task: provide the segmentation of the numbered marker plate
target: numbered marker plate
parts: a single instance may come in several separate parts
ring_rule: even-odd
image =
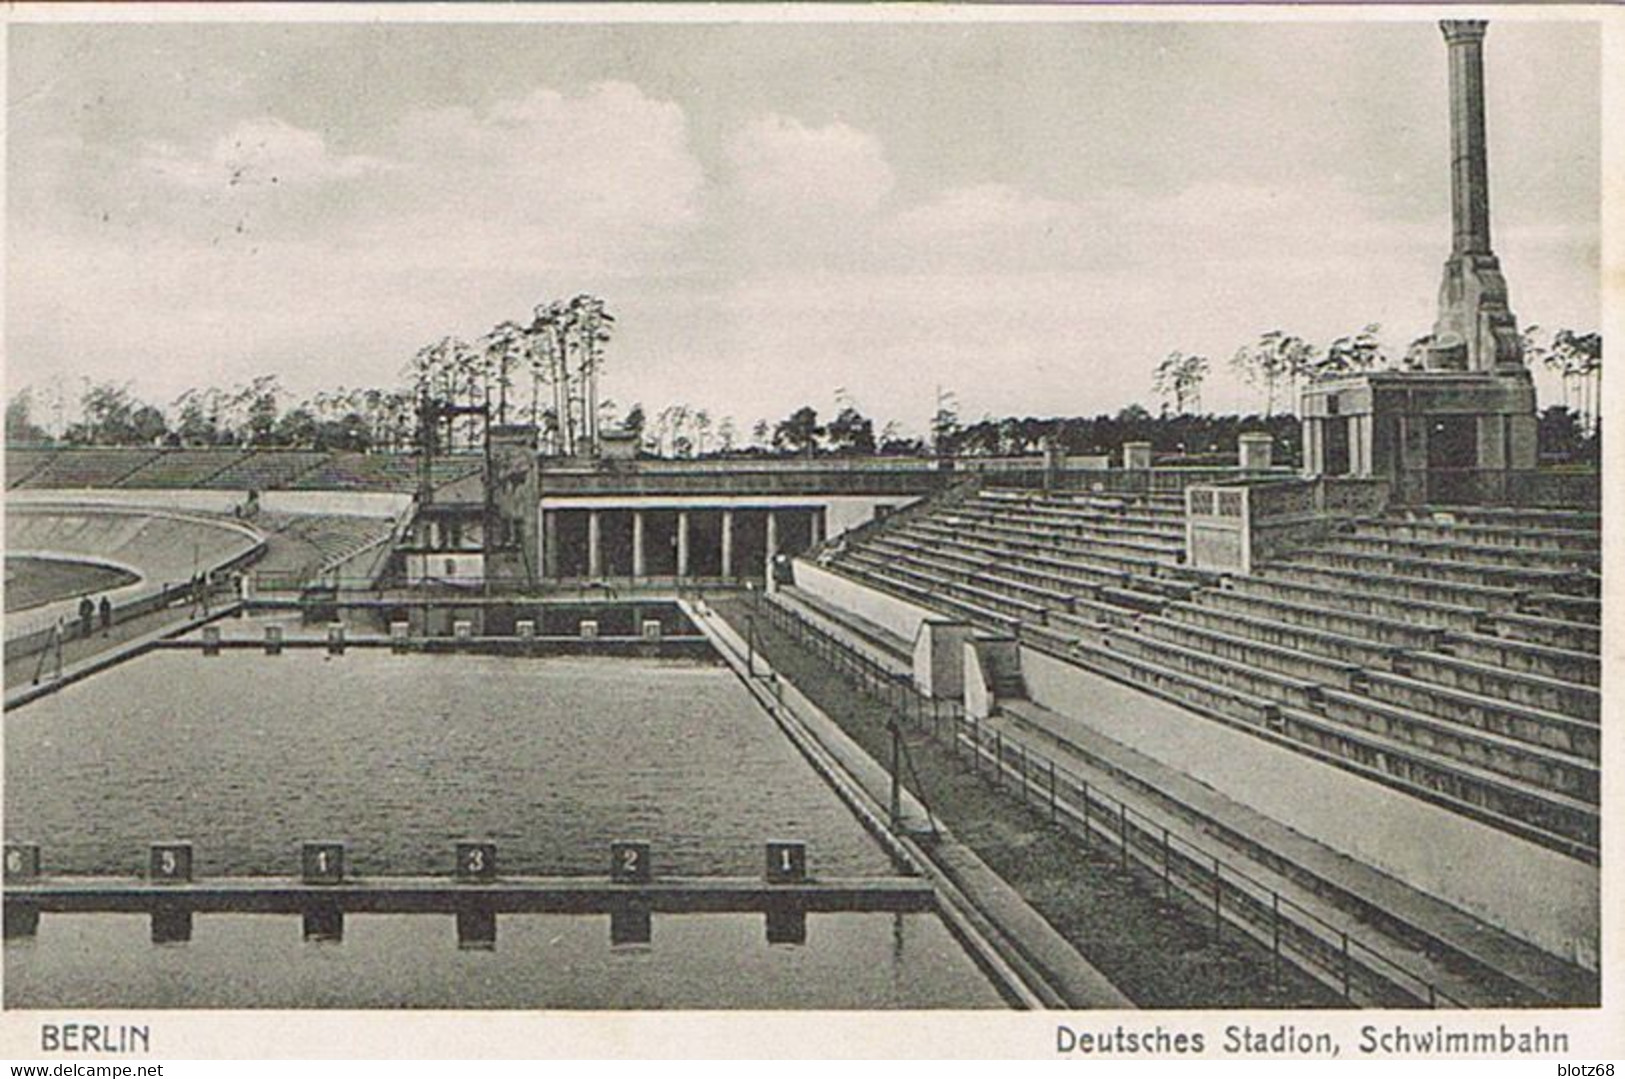
[[[345,847],[340,843],[305,843],[302,848],[301,871],[302,879],[307,883],[340,883],[344,878]]]
[[[39,847],[34,844],[25,844],[7,843],[4,848],[4,879],[10,881],[36,879],[40,874],[40,862]]]
[[[153,844],[150,849],[149,866],[149,877],[155,881],[187,882],[192,880],[193,850],[191,843]]]
[[[799,882],[806,880],[806,844],[799,842],[769,842],[766,847],[766,879],[771,883]]]
[[[495,843],[477,842],[459,842],[456,847],[456,877],[461,880],[490,880],[496,876],[496,847]]]
[[[648,882],[651,878],[649,844],[641,842],[614,842],[611,846],[611,879],[618,882]]]

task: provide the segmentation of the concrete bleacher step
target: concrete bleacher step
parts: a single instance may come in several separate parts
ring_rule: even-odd
[[[1385,623],[1390,634],[1393,626],[1409,623],[1416,633],[1435,633],[1447,629],[1475,632],[1487,621],[1486,612],[1475,607],[1418,600],[1367,591],[1358,586],[1358,581],[1343,581],[1337,586],[1269,576],[1237,576],[1230,579],[1229,590],[1249,596],[1280,600],[1299,606],[1311,606],[1372,616],[1374,621]],[[1392,640],[1391,635],[1373,639]]]
[[[1601,553],[1594,550],[1536,548],[1472,543],[1465,541],[1412,539],[1370,534],[1362,528],[1353,534],[1343,534],[1322,542],[1318,549],[1355,554],[1386,554],[1412,558],[1477,563],[1503,567],[1512,566],[1569,569],[1593,572],[1600,571]]]
[[[1136,625],[1141,632],[1231,661],[1252,664],[1290,677],[1320,684],[1352,688],[1363,682],[1363,669],[1359,664],[1341,661],[1223,630],[1197,625],[1165,616],[1143,616]]]
[[[1131,587],[1106,587],[1099,590],[1099,598],[1106,603],[1138,613],[1159,614],[1169,601],[1159,594],[1147,593]]]
[[[1584,530],[1596,530],[1601,528],[1601,514],[1595,510],[1583,509],[1537,509],[1514,507],[1500,507],[1436,505],[1423,510],[1412,511],[1411,516],[1441,521],[1450,520],[1461,522],[1517,528],[1546,528]]]
[[[1596,806],[1462,760],[1311,709],[1298,708],[1161,663],[1126,654],[1050,627],[1033,629],[1027,639],[1035,643],[1050,642],[1050,647],[1079,665],[1239,727],[1255,735],[1564,852],[1595,861],[1600,826]],[[1321,692],[1326,700],[1345,691],[1326,689]]]
[[[120,481],[158,456],[158,451],[153,449],[113,448],[77,448],[60,450],[18,485],[29,488],[92,489],[116,486]]]
[[[1111,630],[1105,635],[1107,646],[1113,649],[1126,651],[1143,659],[1168,665],[1200,678],[1240,690],[1263,700],[1307,708],[1314,708],[1320,700],[1320,687],[1315,681],[1288,676],[1243,660],[1231,659],[1200,648],[1190,647],[1140,630]]]
[[[1171,700],[1239,721],[1249,727],[1262,727],[1278,713],[1278,705],[1266,698],[1191,674],[1183,670],[1092,642],[1080,636],[1050,627],[1033,629],[1029,637],[1036,642],[1048,641],[1050,648],[1069,660],[1089,669]]]
[[[1041,605],[995,592],[984,587],[954,581],[925,570],[883,559],[879,565],[871,563],[862,571],[871,578],[906,585],[928,605],[933,598],[952,604],[974,618],[1008,625],[1012,620],[1028,619],[1042,622],[1047,614]]]
[[[1554,793],[1591,807],[1599,803],[1600,775],[1595,761],[1410,709],[1345,690],[1329,689],[1324,692],[1324,712],[1330,718],[1413,745],[1446,758],[1525,783],[1543,793]]]
[[[1003,541],[1020,547],[1060,554],[1131,572],[1152,573],[1157,565],[1172,562],[1171,554],[1150,554],[1139,545],[1075,538],[1047,529],[1033,527],[1014,521],[972,518],[964,515],[944,514],[940,526],[980,538]]]
[[[1301,602],[1250,593],[1242,578],[1233,578],[1220,587],[1199,590],[1192,601],[1204,608],[1282,623],[1300,629],[1323,632],[1383,648],[1436,648],[1444,636],[1445,630],[1414,621],[1349,611],[1319,602]]]
[[[1157,562],[1139,556],[1125,557],[1095,546],[1072,544],[993,526],[975,527],[959,522],[915,522],[916,534],[929,537],[939,542],[947,542],[1020,557],[1044,557],[1084,570],[1089,570],[1111,579],[1124,580],[1131,575],[1155,572]]]
[[[1534,591],[1547,591],[1595,597],[1601,593],[1599,575],[1572,568],[1514,566],[1459,560],[1349,551],[1336,544],[1319,544],[1294,550],[1289,558],[1294,564],[1312,565],[1363,573],[1421,578],[1452,583]]]
[[[1410,676],[1422,680],[1547,711],[1565,714],[1595,722],[1600,721],[1601,700],[1598,688],[1570,680],[1514,670],[1458,656],[1429,652],[1408,653],[1404,663]]]
[[[47,466],[58,451],[54,449],[8,449],[5,454],[6,487],[14,488],[23,484],[31,477]]]
[[[1327,690],[1325,715],[1281,708],[1275,731],[1298,750],[1479,820],[1512,834],[1594,863],[1598,856],[1600,821],[1597,806],[1417,745],[1404,742],[1331,715],[1343,691]],[[1407,714],[1397,708],[1392,715],[1401,719]]]
[[[206,486],[209,478],[243,455],[241,450],[196,449],[164,449],[120,480],[118,487],[134,489],[153,489],[200,488]]]
[[[1537,674],[1592,686],[1601,685],[1600,658],[1596,654],[1486,634],[1452,633],[1447,634],[1442,645],[1451,655],[1511,671]]]
[[[1357,526],[1355,534],[1414,539],[1427,541],[1484,545],[1520,550],[1594,553],[1600,550],[1601,540],[1600,529],[1533,529],[1494,525],[1450,524],[1424,519],[1376,518],[1363,521]]]
[[[1097,587],[1102,585],[1127,583],[1131,576],[1122,571],[1082,563],[1056,556],[968,537],[948,527],[924,522],[910,522],[908,538],[925,548],[944,548],[987,559],[989,563],[1016,564],[1049,574],[1060,582],[1072,586]]]
[[[1520,611],[1544,617],[1599,626],[1601,620],[1601,600],[1597,597],[1571,595],[1552,592],[1530,593],[1519,606]]]
[[[1599,723],[1389,672],[1368,672],[1366,693],[1370,698],[1469,725],[1529,744],[1551,748],[1588,760],[1597,760],[1600,752],[1600,728]]]
[[[1520,612],[1496,612],[1487,619],[1485,628],[1492,634],[1510,639],[1565,650],[1600,654],[1600,626]]]
[[[1011,504],[988,503],[973,501],[958,507],[959,511],[973,515],[1003,519],[1018,519],[1087,535],[1097,535],[1107,538],[1117,537],[1149,543],[1159,548],[1171,542],[1183,542],[1183,522],[1181,518],[1157,517],[1155,525],[1125,521],[1111,511],[1059,505],[1046,501]]]
[[[1354,666],[1381,669],[1392,669],[1395,657],[1404,651],[1402,646],[1385,644],[1346,634],[1219,607],[1203,599],[1211,593],[1197,594],[1195,601],[1168,604],[1164,614],[1181,622],[1209,629],[1224,630],[1252,640],[1311,654]]]
[[[1394,574],[1333,568],[1295,559],[1270,560],[1260,569],[1267,579],[1315,584],[1341,589],[1355,588],[1393,598],[1486,611],[1515,611],[1528,594],[1527,590]]]

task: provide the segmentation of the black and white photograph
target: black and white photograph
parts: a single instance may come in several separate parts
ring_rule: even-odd
[[[255,1056],[252,1026],[356,1013],[367,1034],[321,1054],[442,1055],[424,1033],[471,1021],[602,1023],[587,1055],[662,1055],[615,1016],[711,1014],[716,1054],[845,1055],[838,1030],[873,1021],[857,1045],[900,1056],[1596,1060],[1625,1053],[1618,1012],[1618,783],[1604,783],[1605,674],[1602,337],[1610,325],[1607,40],[1622,24],[1599,8],[1207,8],[1203,7],[78,5],[12,7],[4,17],[4,908],[0,1040],[17,1057]],[[742,1025],[754,1013],[834,1016],[769,1046]],[[890,1015],[946,1037],[897,1041]],[[522,1034],[491,1053],[551,1055]]]

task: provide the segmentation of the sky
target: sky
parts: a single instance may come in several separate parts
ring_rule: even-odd
[[[1149,372],[1171,350],[1213,357],[1207,409],[1259,409],[1263,396],[1233,379],[1222,361],[1263,332],[1279,328],[1320,344],[1375,322],[1394,353],[1430,328],[1450,237],[1446,48],[1434,22],[924,22],[638,24],[12,24],[8,41],[6,388],[77,393],[81,379],[122,382],[159,404],[198,384],[230,386],[273,371],[296,395],[341,385],[398,385],[407,358],[445,334],[471,338],[550,299],[595,292],[617,317],[602,394],[652,412],[675,401],[750,425],[810,403],[828,415],[838,387],[868,415],[923,431],[940,388],[953,391],[962,415],[1090,415],[1153,400]],[[1485,42],[1493,236],[1520,324],[1595,329],[1599,326],[1599,33],[1595,23],[1497,21]]]

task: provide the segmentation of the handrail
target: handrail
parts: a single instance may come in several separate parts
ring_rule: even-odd
[[[984,762],[994,765],[994,780],[1004,787],[1006,778],[1019,781],[1019,796],[1028,806],[1036,802],[1090,845],[1097,836],[1116,841],[1125,869],[1131,860],[1160,876],[1168,890],[1175,887],[1197,902],[1211,903],[1216,925],[1227,922],[1272,948],[1278,965],[1284,953],[1294,957],[1298,965],[1340,991],[1346,1001],[1393,1005],[1396,993],[1411,1005],[1469,1007],[1466,1003],[1423,975],[1411,971],[1361,941],[1351,931],[1328,922],[1241,867],[1178,836],[1046,754],[1010,741],[968,717],[959,701],[926,697],[904,676],[896,675],[770,595],[765,606],[771,622],[833,665],[838,672],[955,751],[969,748],[973,770],[981,773]],[[1042,782],[1032,779],[1035,761]]]

